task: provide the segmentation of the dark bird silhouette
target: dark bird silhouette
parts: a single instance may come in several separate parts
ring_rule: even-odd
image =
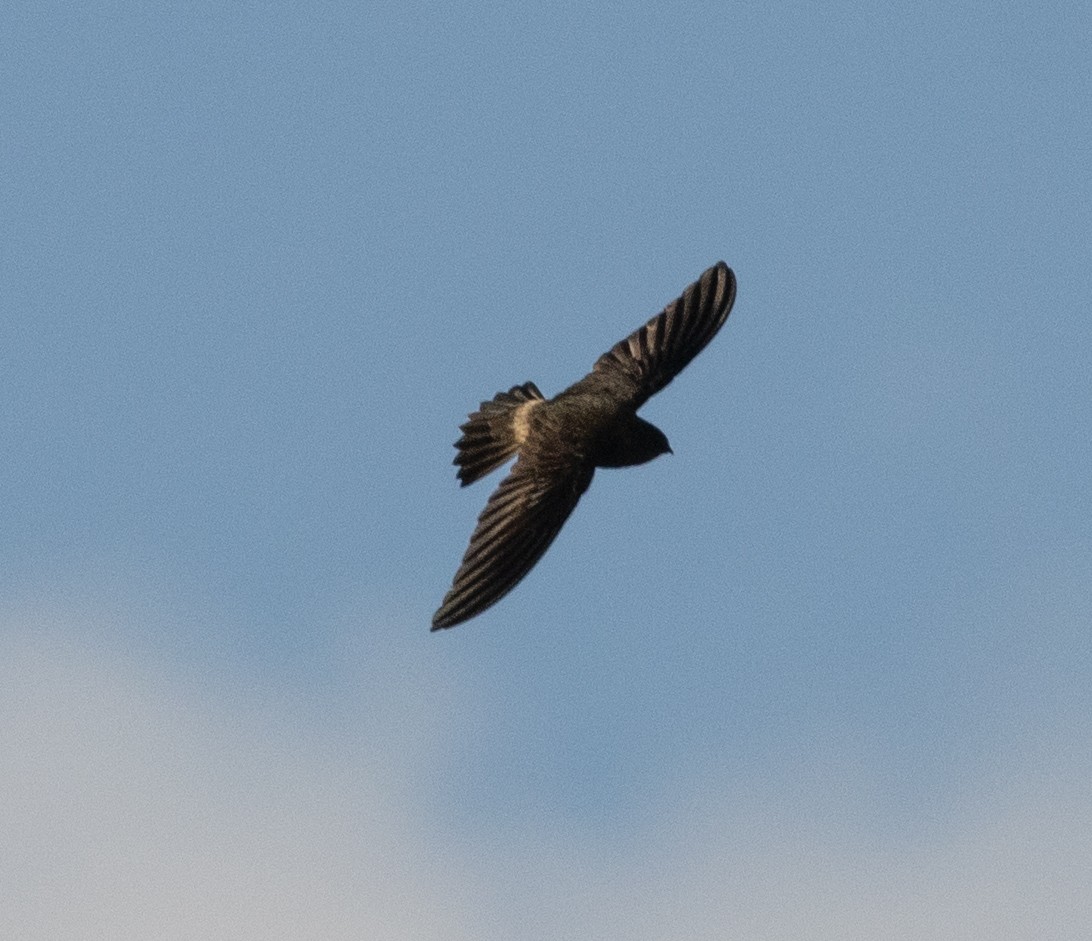
[[[474,617],[498,601],[526,575],[548,548],[592,481],[595,468],[639,465],[671,450],[664,432],[635,414],[639,407],[667,385],[710,341],[728,318],[737,291],[734,273],[719,261],[661,312],[598,359],[588,375],[548,401],[531,381],[501,392],[470,415],[456,444],[458,477],[465,487],[518,454],[518,460],[483,509],[452,586],[432,620],[432,630],[451,627]]]

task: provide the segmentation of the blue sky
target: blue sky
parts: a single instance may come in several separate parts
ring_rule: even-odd
[[[0,371],[5,391],[0,418],[0,840],[0,926],[18,938],[977,937],[1086,937],[1092,922],[1092,507],[1089,363],[1092,358],[1092,80],[1088,5],[648,4],[515,6],[401,3],[302,5],[9,4],[0,16]],[[546,558],[513,593],[479,619],[436,636],[427,630],[494,479],[460,491],[450,463],[458,425],[480,400],[527,379],[554,395],[720,257],[737,271],[739,298],[725,330],[643,414],[669,435],[675,454],[626,472],[602,471]]]

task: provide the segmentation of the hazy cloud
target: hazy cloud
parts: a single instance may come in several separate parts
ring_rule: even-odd
[[[3,847],[0,931],[11,938],[326,938],[832,938],[1079,938],[1092,926],[1092,776],[1086,754],[1056,742],[1028,741],[988,780],[966,781],[953,822],[928,836],[877,834],[854,815],[868,769],[835,755],[824,769],[802,769],[803,784],[770,770],[765,780],[730,780],[708,771],[701,781],[664,780],[660,825],[613,841],[566,822],[553,831],[484,825],[476,835],[445,825],[415,782],[436,781],[452,757],[443,749],[442,715],[465,698],[466,708],[479,708],[470,690],[440,689],[441,710],[420,695],[437,677],[356,693],[326,730],[253,692],[203,686],[150,655],[102,647],[76,616],[47,621],[33,614],[7,618],[0,653],[0,825]],[[435,730],[437,735],[398,736],[400,726]]]

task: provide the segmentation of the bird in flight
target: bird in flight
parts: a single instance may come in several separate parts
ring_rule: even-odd
[[[592,481],[595,469],[639,465],[671,450],[664,432],[635,414],[650,397],[664,388],[710,341],[726,321],[737,293],[734,274],[723,261],[716,263],[660,313],[597,359],[591,372],[550,400],[530,381],[481,404],[462,426],[455,461],[462,487],[474,482],[518,454],[515,464],[487,502],[453,582],[432,620],[432,630],[452,627],[483,612],[512,590],[544,554]]]

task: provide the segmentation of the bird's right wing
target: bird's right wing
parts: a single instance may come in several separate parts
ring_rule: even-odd
[[[452,586],[433,618],[432,630],[451,627],[480,613],[503,597],[529,572],[550,545],[590,484],[594,471],[591,465],[544,466],[542,462],[521,457],[490,498],[480,517]]]
[[[736,293],[736,281],[732,271],[722,260],[709,269],[661,312],[598,359],[590,373],[573,388],[586,385],[598,389],[610,389],[636,409],[671,382],[711,340],[725,322],[733,305]]]

